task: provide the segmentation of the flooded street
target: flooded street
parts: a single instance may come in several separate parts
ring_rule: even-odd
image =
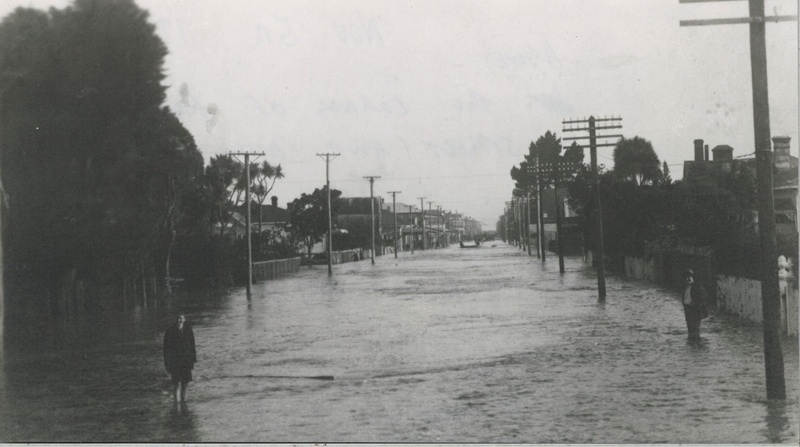
[[[54,323],[43,319],[9,325],[0,378],[0,442],[225,442],[327,442],[716,443],[797,443],[799,421],[797,344],[784,341],[787,402],[766,402],[761,328],[743,324],[734,318],[714,316],[703,322],[703,341],[688,344],[682,310],[676,294],[647,284],[608,277],[606,305],[597,304],[596,275],[578,259],[566,259],[567,273],[559,275],[557,258],[549,256],[546,264],[502,242],[490,242],[474,251],[454,248],[377,258],[374,266],[368,261],[334,266],[334,278],[328,278],[326,266],[316,266],[284,279],[256,284],[249,302],[242,287],[226,294],[181,296],[172,303],[132,313]],[[184,310],[197,338],[198,359],[186,406],[174,406],[161,352],[162,334],[178,309]]]

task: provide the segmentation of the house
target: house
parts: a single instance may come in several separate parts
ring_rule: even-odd
[[[798,207],[798,158],[790,155],[790,137],[782,136],[772,137],[773,143],[773,191],[775,212],[776,232],[788,236],[797,235],[798,229],[797,211]],[[734,150],[730,145],[718,145],[711,150],[713,158],[709,159],[709,151],[702,139],[696,139],[694,143],[694,160],[689,160],[684,162],[683,178],[713,177],[739,169],[746,169],[756,176],[756,157],[740,158],[734,158],[733,154]],[[753,222],[757,222],[757,211],[752,210]]]
[[[410,250],[412,246],[416,248],[422,246],[422,228],[419,223],[421,218],[421,214],[418,208],[412,205],[408,205],[403,203],[397,203],[381,202],[381,208],[382,232],[384,236],[384,244],[388,246],[394,246],[395,229],[397,231],[398,247],[398,251]],[[395,215],[396,217],[396,228],[395,225]]]
[[[419,249],[426,247],[444,247],[457,240],[458,234],[453,225],[453,214],[448,212],[436,209],[426,209],[422,211],[416,206],[399,203],[394,204],[385,202],[381,204],[382,223],[382,231],[384,235],[384,242],[386,246],[393,246],[394,242],[395,222],[396,213],[397,227],[398,251],[409,250],[413,247]],[[425,225],[423,230],[422,223],[424,218]],[[423,244],[423,233],[426,240]]]
[[[373,209],[374,213],[375,242],[376,250],[379,254],[383,248],[381,204],[383,200],[379,197],[353,197],[349,198],[339,197],[338,202],[338,212],[334,223],[335,229],[346,230],[333,237],[334,250],[355,249],[353,248],[372,249]]]
[[[251,230],[253,234],[264,233],[268,233],[279,238],[287,238],[287,231],[290,221],[290,213],[285,209],[279,207],[277,203],[277,197],[273,196],[270,205],[262,205],[260,211],[258,203],[252,203],[251,208]],[[246,238],[246,209],[244,205],[240,205],[232,214],[225,227],[225,235],[230,238],[235,239]],[[215,231],[219,233],[220,225],[218,222],[215,227]]]
[[[256,203],[252,203],[251,214],[251,222],[255,234],[259,232],[264,233],[269,232],[273,234],[285,234],[291,220],[289,210],[278,207],[278,198],[272,195],[270,204],[260,206]]]

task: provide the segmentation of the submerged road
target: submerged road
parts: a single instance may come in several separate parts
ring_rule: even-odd
[[[327,266],[303,267],[298,275],[255,285],[249,302],[242,287],[225,293],[186,294],[159,308],[56,323],[37,320],[9,325],[0,378],[0,441],[33,442],[77,441],[150,442],[317,442],[722,443],[798,443],[798,351],[796,341],[784,344],[788,401],[779,404],[766,402],[761,328],[716,315],[703,322],[702,342],[689,344],[677,294],[647,284],[609,277],[607,304],[598,305],[595,274],[578,259],[567,259],[565,275],[559,275],[557,260],[549,256],[546,264],[501,242],[489,242],[479,249],[451,248],[376,258],[376,265],[364,262],[335,265],[333,278],[327,278]],[[185,310],[197,338],[198,359],[186,406],[174,406],[161,356],[161,336],[178,308]]]

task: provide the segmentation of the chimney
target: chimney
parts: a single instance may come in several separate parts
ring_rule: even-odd
[[[704,157],[705,161],[709,161],[710,160],[709,155],[709,146],[707,143],[704,147]]]
[[[277,196],[271,196],[271,203],[273,207],[277,208],[278,206],[278,200]]]
[[[703,140],[701,139],[695,139],[694,142],[694,161],[704,161],[703,152]]]
[[[777,136],[772,138],[774,155],[774,166],[779,169],[788,169],[791,167],[790,162],[790,141],[791,137],[785,136]]]
[[[733,158],[733,147],[726,145],[718,145],[712,149],[713,157],[713,161],[731,161]]]

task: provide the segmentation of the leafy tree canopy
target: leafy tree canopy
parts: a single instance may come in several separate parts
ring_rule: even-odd
[[[529,151],[518,167],[512,167],[510,174],[515,183],[514,195],[522,195],[536,185],[536,177],[532,171],[538,166],[545,172],[540,171],[538,182],[540,186],[545,187],[552,185],[558,180],[563,181],[568,177],[572,177],[582,164],[584,155],[581,147],[574,143],[562,153],[561,139],[554,133],[548,131],[534,142],[530,142]],[[567,172],[563,171],[563,165],[574,167]],[[552,172],[553,167],[562,171],[556,173]],[[549,168],[551,172],[547,172]]]
[[[630,139],[621,138],[615,146],[613,154],[615,175],[620,179],[634,182],[636,185],[651,184],[656,184],[661,180],[663,175],[661,169],[659,160],[654,150],[651,142],[641,137],[636,136]]]
[[[292,236],[296,242],[302,242],[306,247],[310,256],[314,243],[322,241],[323,237],[328,231],[328,187],[316,188],[311,194],[303,193],[300,198],[295,199],[291,204],[290,217],[292,228]],[[331,218],[335,221],[339,206],[338,200],[341,195],[341,191],[333,189],[331,193]]]
[[[2,95],[0,130],[3,184],[11,202],[4,228],[9,243],[4,246],[8,262],[22,269],[36,265],[55,277],[66,271],[77,271],[77,278],[91,277],[102,282],[117,284],[135,271],[147,270],[163,276],[170,238],[166,234],[176,231],[189,202],[183,198],[197,190],[202,171],[202,159],[193,139],[170,110],[161,106],[165,97],[163,62],[168,50],[148,19],[148,14],[131,0],[76,0],[68,8],[45,11],[19,7],[0,22],[0,91]],[[30,270],[29,276],[46,285],[35,272]],[[10,278],[15,282],[21,272],[15,269]]]

